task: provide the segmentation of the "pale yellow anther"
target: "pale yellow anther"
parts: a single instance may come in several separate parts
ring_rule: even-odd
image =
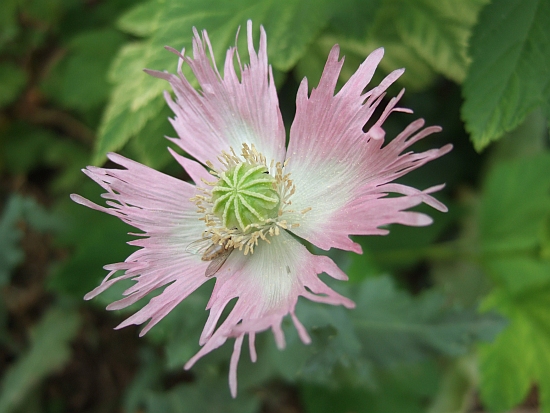
[[[191,199],[197,206],[197,211],[200,215],[199,220],[204,221],[206,226],[204,237],[210,237],[213,243],[222,244],[240,251],[245,255],[252,254],[260,240],[270,244],[270,238],[280,235],[280,228],[285,229],[299,227],[298,223],[290,223],[280,218],[292,216],[295,212],[289,208],[291,204],[291,198],[296,191],[296,187],[290,177],[290,173],[283,173],[288,159],[281,163],[271,159],[268,169],[265,156],[257,151],[254,145],[244,143],[239,157],[231,146],[228,151],[223,151],[217,159],[223,168],[217,170],[211,162],[205,162],[210,169],[210,174],[219,178],[215,183],[202,178],[206,188],[197,188],[198,193]],[[235,210],[236,221],[228,221],[229,208],[223,201],[231,197],[231,207],[239,200],[243,209]],[[262,203],[268,204],[276,201],[274,211],[266,214]],[[231,196],[231,188],[239,183],[238,191],[235,196]],[[267,185],[268,190],[257,191],[258,186]],[[312,208],[304,208],[300,214],[306,214]],[[222,207],[223,214],[218,213]],[[231,171],[238,171],[232,175]]]

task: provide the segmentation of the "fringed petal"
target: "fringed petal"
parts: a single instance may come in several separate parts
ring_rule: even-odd
[[[120,324],[118,328],[151,320],[141,333],[143,335],[186,297],[206,281],[205,270],[208,263],[202,262],[200,257],[186,252],[186,247],[201,237],[205,224],[198,220],[195,204],[189,200],[196,192],[196,187],[118,155],[110,154],[109,159],[125,169],[109,169],[90,167],[83,171],[107,191],[103,196],[107,201],[107,207],[98,205],[74,193],[71,197],[75,202],[117,217],[134,227],[142,231],[141,237],[131,242],[133,246],[141,247],[122,262],[104,267],[111,271],[101,284],[85,296],[88,301],[120,280],[132,279],[135,283],[123,293],[124,297],[108,306],[107,310],[118,310],[126,307],[143,298],[156,289],[166,287],[163,293],[153,299],[139,311]],[[112,278],[117,271],[125,271],[122,275]]]
[[[393,111],[411,112],[396,106],[402,93],[390,101],[380,116],[366,133],[363,129],[380,103],[388,87],[398,79],[404,70],[397,70],[391,73],[376,87],[368,91],[364,91],[383,55],[383,50],[379,49],[370,54],[365,61],[336,95],[335,87],[343,61],[338,59],[339,48],[335,46],[330,53],[318,87],[308,96],[307,82],[303,81],[298,92],[296,117],[292,125],[285,173],[290,173],[297,190],[292,197],[292,210],[282,217],[300,225],[290,229],[297,235],[326,250],[334,247],[361,253],[361,247],[350,240],[349,235],[369,235],[386,233],[380,226],[392,223],[401,223],[405,225],[426,225],[432,221],[427,215],[403,211],[424,202],[440,210],[445,208],[442,204],[427,194],[434,191],[428,190],[423,192],[415,189],[388,183],[450,151],[450,145],[420,153],[403,153],[411,144],[441,129],[437,126],[421,129],[424,123],[421,119],[414,122],[392,141],[383,147],[385,132],[382,127],[383,123]],[[403,197],[385,198],[389,193],[401,193]]]
[[[260,40],[258,52],[254,48],[252,36],[252,21],[247,23],[247,35],[250,64],[242,67],[236,48],[231,48],[227,51],[223,79],[216,68],[208,34],[204,30],[201,38],[196,30],[193,42],[193,59],[180,53],[180,66],[184,63],[190,66],[201,88],[200,92],[195,90],[179,69],[177,75],[147,70],[149,74],[169,81],[176,95],[175,101],[166,93],[166,99],[175,114],[172,123],[179,137],[172,140],[181,148],[201,162],[211,161],[215,166],[219,166],[218,156],[224,151],[229,152],[230,146],[239,153],[243,144],[254,145],[269,161],[283,161],[285,156],[285,131],[278,103],[278,99],[271,69],[267,61],[267,43],[265,30],[260,27]],[[241,80],[235,70],[235,55],[241,69]]]
[[[308,344],[311,340],[306,330],[296,317],[294,311],[299,295],[317,301],[353,308],[354,303],[331,289],[319,279],[318,274],[325,272],[337,279],[347,279],[346,275],[327,257],[311,255],[305,247],[293,239],[291,235],[284,231],[280,235],[273,238],[270,244],[260,243],[252,255],[233,253],[216,275],[217,281],[209,303],[210,315],[201,337],[202,349],[184,365],[187,370],[203,356],[225,343],[228,338],[236,337],[235,351],[240,350],[244,333],[250,335],[250,347],[254,348],[254,334],[267,329],[272,329],[278,348],[284,348],[285,342],[281,326],[282,318],[290,314],[303,342]],[[218,326],[222,312],[228,303],[235,298],[239,298],[233,309],[224,321]],[[233,353],[230,371],[230,385],[236,382],[236,363],[238,356]],[[254,362],[256,358],[255,350],[251,350],[251,357]]]

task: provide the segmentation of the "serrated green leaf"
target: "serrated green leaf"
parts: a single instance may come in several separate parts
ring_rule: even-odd
[[[412,2],[399,0],[397,4],[400,12],[395,14],[397,28],[404,43],[415,50],[434,70],[459,83],[464,79],[469,62],[467,54],[468,38],[479,11],[486,0],[471,0],[458,2],[453,0],[421,0]]]
[[[128,140],[143,129],[148,121],[160,112],[165,103],[160,95],[165,85],[144,73],[142,69],[147,67],[148,54],[152,50],[147,42],[128,44],[121,51],[113,63],[110,73],[111,80],[117,83],[103,117],[92,163],[99,164],[104,162],[107,152],[120,150]]]
[[[502,0],[488,5],[482,11],[470,42],[471,46],[470,53],[473,60],[464,83],[463,91],[465,102],[463,106],[462,115],[475,147],[479,151],[486,147],[490,142],[499,139],[504,133],[513,129],[520,124],[529,112],[548,101],[550,90],[550,34],[547,28],[550,11],[550,3],[546,0],[528,0],[520,2],[512,0]]]
[[[489,173],[485,182],[479,220],[481,244],[485,253],[484,260],[485,268],[498,287],[485,301],[484,308],[496,308],[508,317],[511,323],[493,344],[482,346],[480,353],[481,395],[484,402],[492,411],[503,411],[509,409],[520,403],[526,396],[533,383],[537,383],[543,396],[542,411],[550,412],[550,378],[547,373],[550,368],[550,360],[546,354],[550,341],[550,262],[544,254],[545,229],[550,215],[550,154],[544,153],[497,164]]]
[[[0,63],[0,108],[6,106],[15,101],[25,85],[27,80],[27,75],[20,67],[10,62]]]
[[[74,338],[78,331],[80,323],[80,318],[77,312],[55,307],[46,313],[32,331],[31,344],[29,349],[11,366],[7,370],[3,378],[0,390],[0,413],[12,412],[24,399],[31,390],[46,376],[62,367],[70,358],[70,341]]]

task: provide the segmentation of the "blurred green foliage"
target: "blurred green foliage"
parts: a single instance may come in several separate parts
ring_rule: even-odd
[[[5,0],[0,3],[0,301],[0,412],[302,412],[451,413],[468,412],[475,403],[495,412],[510,410],[534,393],[543,412],[550,412],[550,161],[548,135],[550,111],[550,3],[546,0],[444,0],[291,0],[276,2],[269,0],[142,0]],[[291,124],[297,84],[307,75],[310,89],[316,85],[331,47],[337,42],[346,58],[339,85],[348,79],[372,49],[385,46],[385,55],[373,83],[400,66],[408,70],[388,96],[408,87],[402,103],[432,124],[442,124],[444,132],[417,144],[418,151],[453,142],[454,152],[403,178],[402,182],[422,189],[447,181],[447,188],[436,196],[451,207],[446,215],[425,208],[435,223],[425,228],[392,226],[387,237],[356,237],[365,254],[327,252],[350,277],[349,284],[335,283],[334,288],[356,300],[355,311],[300,301],[296,312],[314,340],[310,346],[303,345],[288,319],[283,326],[288,341],[285,351],[277,350],[270,333],[257,336],[258,361],[252,364],[244,349],[239,366],[239,397],[231,400],[227,385],[230,344],[208,355],[186,374],[181,367],[199,348],[198,337],[208,314],[204,310],[213,285],[207,283],[175,309],[141,340],[134,328],[127,334],[109,331],[142,303],[107,317],[101,309],[121,294],[125,284],[107,291],[90,304],[81,301],[82,295],[96,286],[106,274],[101,266],[124,260],[134,249],[127,245],[132,229],[117,219],[76,205],[68,197],[73,191],[96,201],[101,191],[79,171],[88,164],[103,165],[108,151],[119,151],[137,161],[186,179],[167,151],[171,114],[161,94],[169,85],[142,72],[144,68],[175,72],[178,58],[163,47],[191,50],[192,28],[208,30],[219,68],[228,47],[237,43],[246,62],[244,26],[252,18],[257,41],[260,24],[264,26],[286,127]],[[396,114],[384,124],[389,138],[395,136],[413,117]],[[111,349],[119,341],[123,351]]]

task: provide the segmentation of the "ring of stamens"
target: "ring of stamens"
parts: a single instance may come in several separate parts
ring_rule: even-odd
[[[241,157],[237,156],[231,147],[229,153],[224,151],[218,158],[222,166],[220,170],[216,169],[210,161],[206,163],[212,175],[219,179],[214,182],[203,181],[209,186],[205,188],[197,188],[202,192],[191,199],[197,205],[199,214],[207,227],[202,238],[210,238],[212,243],[222,245],[243,251],[244,255],[252,253],[260,240],[270,243],[269,238],[279,235],[281,228],[286,229],[299,226],[299,223],[289,223],[281,218],[285,212],[295,212],[289,209],[291,203],[290,199],[296,190],[289,173],[284,174],[285,163],[278,162],[267,165],[265,156],[258,152],[253,145],[243,144]]]

